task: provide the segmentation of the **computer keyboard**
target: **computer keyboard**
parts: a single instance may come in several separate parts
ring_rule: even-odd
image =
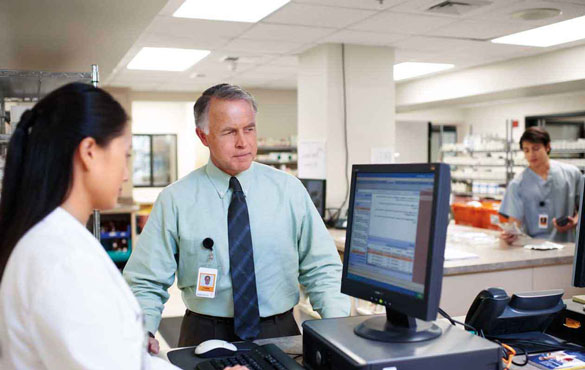
[[[305,369],[286,354],[274,344],[266,344],[268,345],[259,346],[249,351],[240,352],[233,356],[211,359],[207,361],[199,363],[196,368],[198,370],[221,370],[229,366],[242,365],[246,366],[249,370],[298,370]]]

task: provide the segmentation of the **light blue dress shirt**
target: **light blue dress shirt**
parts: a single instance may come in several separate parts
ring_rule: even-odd
[[[187,309],[201,314],[223,317],[233,317],[233,303],[230,273],[227,215],[232,193],[229,187],[230,176],[218,169],[210,160],[207,165],[193,172],[163,190],[156,201],[148,221],[124,270],[124,276],[144,311],[146,329],[154,333],[158,328],[164,303],[168,300],[167,288],[174,283],[175,276]],[[237,175],[245,194],[250,220],[260,315],[265,317],[286,312],[299,302],[299,283],[305,287],[313,307],[323,317],[339,317],[349,315],[349,298],[340,293],[341,262],[333,241],[303,185],[295,177],[265,165],[253,163],[249,169]],[[215,298],[200,298],[195,295],[199,267],[218,269],[218,275]],[[214,240],[213,253],[203,247],[202,241],[207,238]]]
[[[503,200],[500,207],[499,212],[507,216],[513,217],[521,221],[527,234],[536,238],[548,239],[552,237],[555,242],[573,242],[575,238],[575,229],[564,233],[556,232],[552,223],[553,218],[559,218],[563,216],[573,216],[580,198],[582,175],[577,167],[550,159],[550,168],[546,181],[529,168],[519,174],[509,183]],[[539,225],[539,215],[548,215],[547,226],[542,228]]]

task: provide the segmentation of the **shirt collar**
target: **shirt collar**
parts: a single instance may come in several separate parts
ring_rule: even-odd
[[[205,171],[216,190],[219,196],[223,199],[229,191],[229,181],[232,176],[222,171],[214,164],[210,158],[206,166]],[[255,163],[253,161],[250,168],[240,173],[235,176],[241,184],[243,192],[247,197],[248,191],[252,182]]]

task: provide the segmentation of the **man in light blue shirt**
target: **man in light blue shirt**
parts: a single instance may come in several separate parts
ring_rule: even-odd
[[[299,334],[291,310],[299,301],[299,284],[305,287],[314,309],[324,317],[339,317],[349,315],[349,298],[340,293],[341,263],[334,244],[307,192],[299,180],[288,174],[253,161],[257,151],[255,118],[256,106],[252,96],[234,85],[222,84],[206,90],[195,104],[196,131],[203,144],[210,148],[210,159],[207,165],[191,173],[162,191],[124,271],[124,276],[144,310],[146,329],[153,333],[158,329],[164,304],[168,298],[167,290],[176,277],[187,311],[182,323],[179,346],[195,345],[206,339],[239,340],[243,335],[236,333],[243,320],[259,330],[258,338]],[[244,281],[232,281],[234,274],[240,268],[252,268],[255,284],[240,287]],[[251,301],[242,308],[247,316],[244,320],[234,314],[235,300],[241,301],[242,294]],[[197,281],[205,273],[213,277],[213,292]],[[252,257],[230,262],[230,254],[243,251]],[[234,199],[244,202],[244,207],[231,215]],[[242,237],[233,237],[234,224],[239,224]],[[152,337],[150,347],[155,353],[158,344]],[[259,326],[252,316],[259,311]],[[243,197],[236,196],[242,191]]]
[[[523,151],[529,166],[509,183],[499,211],[523,228],[528,235],[535,238],[548,239],[559,242],[573,242],[575,238],[575,229],[578,220],[577,209],[581,188],[582,175],[577,167],[549,159],[550,148],[550,135],[544,129],[537,127],[531,127],[524,132],[520,140],[520,147]],[[512,243],[516,240],[517,236],[511,233],[503,232],[502,237],[507,243]],[[566,215],[566,223],[558,224],[556,222]]]

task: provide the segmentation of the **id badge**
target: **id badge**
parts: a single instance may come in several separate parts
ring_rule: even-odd
[[[196,296],[204,298],[214,298],[215,294],[218,271],[219,270],[211,268],[200,267],[198,273]]]
[[[538,219],[538,223],[539,229],[548,229],[548,214],[539,214]]]

